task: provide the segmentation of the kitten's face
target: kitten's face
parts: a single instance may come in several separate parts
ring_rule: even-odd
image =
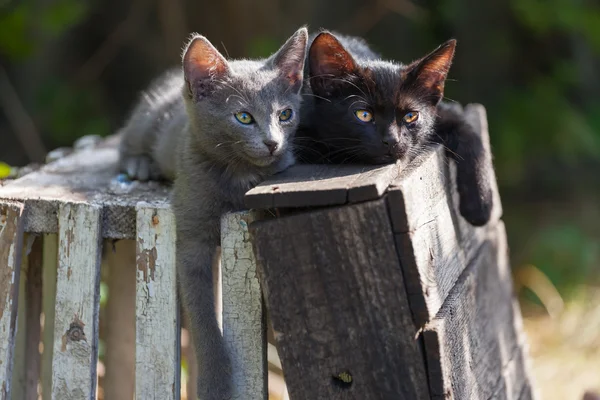
[[[315,99],[313,128],[317,131],[318,139],[327,144],[333,161],[345,162],[356,161],[375,163],[384,163],[416,155],[428,141],[435,121],[437,105],[443,95],[444,82],[454,53],[455,41],[449,41],[428,56],[407,66],[381,61],[369,61],[362,64],[357,63],[333,35],[325,32],[316,37],[311,47],[309,57],[310,83]]]
[[[259,61],[242,60],[229,62],[202,36],[193,38],[185,53],[183,62],[186,85],[184,92],[189,116],[195,126],[200,128],[195,133],[204,150],[224,163],[242,166],[248,164],[259,167],[268,166],[291,154],[291,140],[298,125],[304,62],[308,35],[306,29],[302,28],[293,35],[276,54],[267,60]]]

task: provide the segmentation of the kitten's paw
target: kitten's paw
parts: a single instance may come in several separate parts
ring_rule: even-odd
[[[139,155],[135,156],[131,155],[127,156],[121,155],[121,171],[127,173],[130,179],[142,181],[155,180],[159,180],[161,176],[160,170],[154,161],[148,155]]]
[[[492,191],[489,190],[478,196],[473,195],[469,196],[461,196],[460,205],[460,213],[471,225],[478,226],[483,226],[489,222],[493,208],[493,198]]]

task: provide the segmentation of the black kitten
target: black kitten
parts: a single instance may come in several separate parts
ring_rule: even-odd
[[[491,155],[485,150],[479,134],[466,122],[461,106],[441,102],[445,82],[455,50],[456,40],[450,40],[423,58],[407,65],[381,60],[362,39],[322,32],[313,39],[308,56],[308,81],[305,85],[305,100],[301,125],[296,141],[302,161],[342,163],[349,162],[386,163],[398,160],[409,160],[434,143],[441,143],[446,146],[449,155],[457,161],[461,214],[473,225],[484,225],[489,220],[493,203],[489,177]]]

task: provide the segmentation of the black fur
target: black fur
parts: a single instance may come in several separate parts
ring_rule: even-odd
[[[441,143],[448,149],[448,155],[457,162],[458,170],[457,186],[460,196],[460,212],[473,225],[485,225],[490,218],[493,202],[489,176],[491,169],[491,156],[484,147],[480,136],[466,120],[461,106],[442,102],[444,83],[454,54],[455,40],[448,41],[428,55],[408,65],[382,60],[360,39],[323,32],[312,38],[306,66],[308,78],[304,88],[303,116],[296,137],[296,148],[300,162],[321,163],[362,163],[379,164],[411,159],[436,144]],[[367,123],[360,121],[354,112],[365,109],[372,113],[374,120]],[[418,120],[407,124],[402,118],[409,112],[418,112]]]

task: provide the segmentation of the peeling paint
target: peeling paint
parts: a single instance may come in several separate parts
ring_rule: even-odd
[[[143,249],[138,252],[136,263],[137,265],[137,269],[143,273],[144,281],[148,282],[150,277],[150,280],[155,281],[155,272],[157,255],[157,251],[156,247],[149,249]]]

